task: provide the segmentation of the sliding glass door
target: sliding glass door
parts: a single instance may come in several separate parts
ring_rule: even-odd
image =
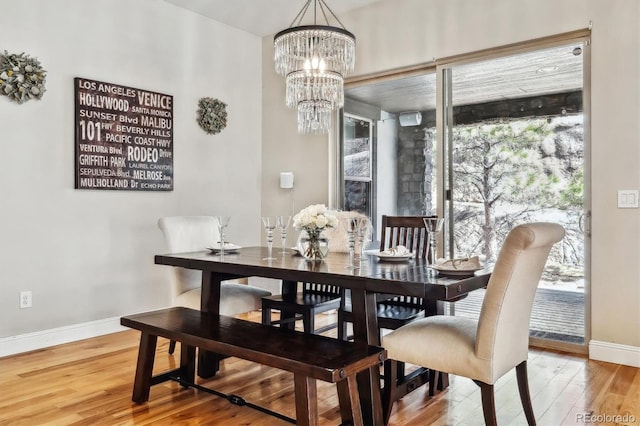
[[[520,222],[549,221],[562,224],[567,232],[566,238],[554,248],[538,290],[531,325],[532,342],[560,349],[585,351],[588,334],[588,297],[589,234],[588,164],[589,70],[588,34],[587,30],[561,36],[465,55],[393,74],[345,84],[345,107],[337,153],[337,185],[343,192],[336,200],[339,207],[365,211],[376,225],[382,215],[420,215],[437,214],[445,217],[447,226],[439,246],[439,257],[466,257],[478,254],[488,264],[494,262],[507,232]],[[478,316],[482,301],[482,291],[452,305],[456,315]]]
[[[520,223],[538,221],[548,221],[562,224],[567,232],[565,239],[553,248],[537,292],[531,323],[531,337],[580,346],[585,345],[585,293],[587,248],[588,204],[585,196],[588,183],[585,156],[586,151],[584,65],[588,46],[585,40],[575,40],[567,43],[489,59],[439,66],[442,95],[443,170],[446,198],[442,205],[448,224],[444,247],[448,257],[467,257],[479,254],[488,265],[494,262],[502,242],[511,228]],[[455,305],[455,315],[478,316],[482,298],[480,293]]]

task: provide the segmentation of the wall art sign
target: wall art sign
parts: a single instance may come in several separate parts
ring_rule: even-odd
[[[173,191],[173,96],[124,86],[81,78],[75,78],[75,189],[158,191]]]

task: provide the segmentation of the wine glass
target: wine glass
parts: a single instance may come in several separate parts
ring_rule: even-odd
[[[359,217],[357,225],[358,249],[358,257],[360,262],[365,262],[369,260],[364,256],[364,250],[366,242],[371,241],[373,232],[373,229],[368,218],[366,217]]]
[[[220,239],[219,243],[220,247],[219,253],[222,257],[224,255],[225,239],[225,229],[229,224],[230,220],[230,216],[215,216],[218,223],[219,239]]]
[[[444,219],[442,218],[431,217],[429,218],[423,218],[428,235],[428,239],[430,248],[430,261],[429,263],[431,267],[436,264],[436,251],[437,241],[438,237],[441,232],[443,227]]]
[[[346,269],[357,269],[354,264],[355,250],[355,244],[356,234],[358,230],[358,219],[355,217],[346,217],[343,223],[344,228],[348,235],[348,242],[349,264]]]
[[[267,233],[267,240],[268,254],[266,258],[263,258],[263,260],[276,260],[272,255],[274,234],[274,231],[277,225],[277,221],[276,217],[268,216],[263,216],[262,220],[264,227]]]
[[[282,250],[281,254],[287,254],[286,247],[287,230],[290,224],[291,220],[291,216],[277,216],[277,226],[280,228],[282,245]]]

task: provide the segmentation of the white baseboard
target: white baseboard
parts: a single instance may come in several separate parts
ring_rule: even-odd
[[[589,343],[589,358],[591,359],[614,363],[640,368],[640,347],[632,346],[600,341],[591,340]]]
[[[2,357],[35,350],[112,333],[129,329],[120,325],[120,317],[115,317],[51,329],[4,338],[0,338],[0,357]],[[596,360],[620,364],[640,368],[640,347],[632,346],[600,341],[593,340],[589,341],[589,358]]]
[[[120,317],[114,317],[105,319],[67,326],[14,336],[4,338],[0,338],[0,357],[36,350],[48,347],[103,335],[126,330],[129,329],[120,325]]]

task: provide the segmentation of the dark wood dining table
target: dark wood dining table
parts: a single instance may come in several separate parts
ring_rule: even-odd
[[[353,316],[353,335],[355,341],[376,345],[380,345],[377,321],[376,293],[382,293],[423,297],[428,303],[427,315],[443,314],[443,302],[456,300],[475,290],[486,286],[490,276],[490,271],[479,271],[470,277],[441,277],[429,270],[423,258],[400,262],[381,261],[369,254],[365,262],[356,262],[357,269],[350,269],[348,253],[331,252],[322,262],[308,262],[293,252],[285,254],[273,254],[274,260],[266,260],[268,252],[266,247],[244,247],[236,253],[214,254],[207,251],[156,255],[154,263],[202,271],[202,285],[201,310],[219,314],[220,300],[220,283],[225,280],[254,276],[282,280],[282,295],[297,293],[298,282],[323,283],[337,285],[350,290]],[[358,385],[365,424],[382,424],[382,405],[378,380],[379,372],[371,372],[358,375]],[[216,374],[217,367],[214,354],[200,353],[198,375],[205,378]]]

